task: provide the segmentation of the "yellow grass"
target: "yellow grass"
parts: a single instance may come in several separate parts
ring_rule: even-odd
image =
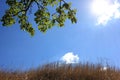
[[[115,68],[116,67],[107,66],[107,69],[105,70],[103,70],[103,68],[102,64],[92,64],[88,63],[82,64],[78,63],[80,64],[64,64],[54,63],[50,63],[52,64],[47,64],[39,67],[35,69],[31,69],[27,71],[10,71],[0,70],[0,80],[120,80],[120,70]]]

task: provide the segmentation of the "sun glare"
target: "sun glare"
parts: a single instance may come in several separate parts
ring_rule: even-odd
[[[94,0],[92,4],[92,10],[95,15],[99,15],[107,13],[105,12],[108,11],[111,5],[110,4],[108,0]]]
[[[108,24],[106,23],[112,19],[116,19],[120,18],[120,2],[119,4],[118,0],[93,0],[91,4],[91,10],[93,14],[97,17],[97,25],[102,24],[103,25]]]

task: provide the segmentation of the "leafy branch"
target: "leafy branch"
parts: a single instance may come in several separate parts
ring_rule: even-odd
[[[60,27],[64,26],[65,21],[68,19],[70,19],[72,23],[76,23],[77,21],[76,16],[75,18],[76,12],[76,11],[74,8],[72,11],[71,6],[71,4],[66,2],[64,1],[66,0],[7,0],[6,3],[7,4],[9,5],[9,8],[4,15],[1,20],[3,26],[10,26],[16,23],[17,20],[16,20],[18,17],[18,22],[20,25],[21,30],[27,31],[28,32],[33,36],[35,32],[35,31],[28,19],[29,15],[26,13],[31,10],[29,9],[32,8],[33,4],[36,5],[37,5],[38,10],[34,13],[35,17],[34,20],[38,26],[38,28],[41,32],[45,32],[49,29],[56,25],[60,26]],[[56,12],[53,13],[48,10],[51,9],[47,7],[52,5],[54,10],[55,8]]]

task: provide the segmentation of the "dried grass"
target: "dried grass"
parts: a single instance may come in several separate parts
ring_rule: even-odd
[[[101,69],[104,67],[102,64],[92,64],[88,63],[82,64],[81,63],[77,64],[64,64],[54,63],[50,63],[52,64],[47,64],[37,68],[38,69],[31,69],[27,71],[21,71],[23,72],[17,71],[10,71],[0,70],[0,80],[120,80],[120,70],[115,68],[116,67],[107,66],[107,69],[105,70]]]

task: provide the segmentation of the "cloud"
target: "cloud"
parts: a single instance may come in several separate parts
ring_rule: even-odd
[[[70,52],[66,53],[63,57],[62,55],[61,60],[67,64],[72,63],[78,63],[79,61],[79,59],[78,55],[73,54],[73,52]]]
[[[118,0],[94,0],[92,6],[92,10],[97,17],[97,25],[103,24],[101,25],[103,25],[107,24],[110,20],[115,19],[119,19],[120,17],[120,2],[119,4]]]

